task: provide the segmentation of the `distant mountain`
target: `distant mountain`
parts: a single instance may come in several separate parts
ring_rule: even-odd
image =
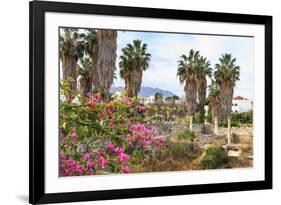
[[[141,90],[139,94],[139,97],[148,97],[152,95],[155,95],[155,93],[160,92],[163,94],[164,98],[174,96],[172,95],[176,95],[172,92],[167,90],[163,90],[158,88],[145,87],[141,87]],[[114,93],[119,92],[123,90],[125,88],[120,86],[118,87],[111,87],[111,93],[116,94]]]

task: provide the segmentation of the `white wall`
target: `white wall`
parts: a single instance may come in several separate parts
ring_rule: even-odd
[[[15,0],[13,1],[1,1],[0,11],[1,19],[0,46],[1,62],[0,67],[1,71],[0,90],[1,88],[0,113],[1,122],[0,125],[0,194],[0,204],[26,204],[28,196],[28,0]],[[218,205],[223,204],[233,205],[242,204],[277,204],[280,199],[280,163],[280,136],[277,134],[280,133],[280,107],[280,91],[278,94],[278,86],[280,89],[280,71],[281,63],[277,61],[281,53],[281,44],[280,40],[281,32],[281,18],[280,7],[277,0],[257,1],[253,1],[237,0],[233,1],[217,0],[199,0],[193,1],[175,0],[171,1],[165,0],[158,1],[144,0],[81,0],[80,2],[103,4],[110,4],[136,6],[169,8],[178,9],[202,10],[225,12],[261,14],[274,15],[274,80],[274,120],[275,124],[274,129],[274,190],[212,194],[156,198],[136,199],[95,202],[79,204],[112,204],[116,205],[143,204],[194,204],[198,205],[203,204],[214,204]],[[79,2],[79,0],[71,0],[74,2]]]
[[[248,112],[251,108],[251,100],[233,100],[232,103],[232,110],[234,113],[236,109],[237,111],[238,112]]]

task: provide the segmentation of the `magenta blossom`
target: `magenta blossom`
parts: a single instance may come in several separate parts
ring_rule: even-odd
[[[131,125],[130,129],[130,133],[131,131],[132,133],[136,131],[138,129],[137,125]]]
[[[120,147],[116,147],[115,152],[119,155],[125,151]]]
[[[123,170],[124,173],[129,173],[129,169],[128,166],[125,166]]]
[[[78,140],[77,137],[76,129],[74,128],[72,128],[70,136],[71,140],[73,144],[76,144]]]
[[[68,167],[71,167],[76,165],[76,161],[72,159],[69,159],[69,161],[68,159],[66,163]]]
[[[116,151],[115,150],[115,148],[114,144],[108,144],[106,147],[106,149],[112,152]]]
[[[64,176],[70,176],[70,170],[69,169],[65,169],[63,173]]]
[[[85,155],[84,153],[83,160],[88,161],[90,159],[91,155],[90,153],[86,153]]]
[[[129,105],[133,104],[132,103],[127,96],[124,98],[124,100],[125,104]]]
[[[99,156],[100,156],[104,157],[104,153],[102,151],[98,151],[95,153]]]
[[[97,160],[98,160],[99,164],[99,166],[98,164],[99,168],[104,169],[105,168],[107,164],[107,160],[102,156],[99,156]]]
[[[94,167],[94,165],[95,165],[93,161],[90,160],[87,162],[87,166],[90,168]]]
[[[60,160],[62,161],[66,160],[66,155],[65,157],[64,152],[61,152],[60,155]]]
[[[67,102],[70,103],[72,102],[73,98],[71,95],[67,95],[66,98]]]
[[[128,154],[124,153],[120,153],[118,156],[118,158],[119,162],[123,164],[127,162],[129,159],[130,158]]]
[[[143,140],[145,141],[142,141],[142,146],[143,148],[147,148],[147,141]]]
[[[78,173],[83,173],[84,169],[85,168],[81,165],[76,165],[74,169],[75,172]]]
[[[157,133],[157,129],[154,127],[152,127],[151,130],[153,134],[156,134]]]
[[[138,110],[139,112],[144,111],[146,108],[146,106],[144,105],[140,106],[139,105]]]
[[[101,94],[100,93],[96,93],[93,97],[94,102],[99,103],[101,100]]]

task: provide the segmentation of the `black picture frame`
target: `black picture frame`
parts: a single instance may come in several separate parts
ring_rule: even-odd
[[[30,100],[29,115],[30,129],[29,127],[30,137],[29,150],[30,154],[29,171],[29,203],[35,204],[82,201],[101,200],[146,197],[207,193],[238,191],[268,189],[272,189],[272,16],[253,15],[192,11],[162,9],[99,5],[40,1],[32,1],[29,6],[30,17],[29,22],[30,28],[29,33],[30,51],[30,69],[29,73],[30,81],[29,89],[30,93]],[[265,180],[261,181],[253,181],[229,183],[205,184],[144,188],[97,191],[89,191],[65,193],[45,193],[45,176],[44,155],[45,151],[44,140],[45,127],[44,122],[45,112],[44,45],[44,24],[44,16],[45,12],[77,13],[82,14],[95,14],[117,16],[143,17],[169,19],[194,20],[218,22],[254,24],[264,25],[265,29],[265,78],[265,134]]]

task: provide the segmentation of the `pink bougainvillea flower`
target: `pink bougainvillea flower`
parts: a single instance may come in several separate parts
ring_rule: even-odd
[[[116,147],[115,152],[119,155],[125,151],[120,147]]]
[[[98,151],[95,153],[99,156],[103,156],[104,158],[104,153],[102,151]]]
[[[124,153],[120,153],[118,156],[118,161],[122,164],[126,163],[129,159],[130,157],[128,154]]]
[[[147,141],[143,140],[145,141],[142,141],[142,148],[147,148]]]
[[[72,102],[73,98],[71,95],[67,95],[66,98],[67,102],[70,103]]]
[[[79,174],[83,173],[84,171],[84,167],[81,165],[76,165],[74,169],[75,172]]]
[[[136,125],[131,125],[130,129],[130,133],[131,131],[132,133],[136,131],[138,129]]]
[[[96,93],[93,98],[94,102],[99,103],[101,99],[101,94],[100,93]]]
[[[123,170],[124,173],[129,173],[129,167],[127,166],[125,166]]]
[[[66,157],[63,151],[60,153],[60,160],[62,161],[66,160]]]
[[[98,163],[99,168],[104,169],[105,168],[107,164],[107,160],[102,156],[99,156],[101,157],[97,157],[99,158],[97,159],[99,163],[99,165]]]
[[[133,104],[132,103],[127,96],[124,98],[124,100],[125,104],[129,105]]]
[[[95,164],[94,163],[94,162],[90,160],[87,162],[87,166],[90,168],[93,168]]]
[[[143,137],[143,135],[139,133],[137,133],[136,136],[137,138],[142,139]]]
[[[146,106],[144,105],[140,106],[139,105],[138,110],[139,112],[144,111],[146,108]]]
[[[71,167],[76,165],[76,161],[72,159],[69,159],[69,161],[68,159],[66,163],[68,167]]]
[[[64,176],[70,176],[70,170],[69,169],[65,169],[63,173]]]
[[[112,152],[116,151],[115,150],[115,148],[114,144],[108,144],[107,146],[106,144],[106,149]]]
[[[71,140],[73,144],[76,144],[78,140],[77,137],[76,129],[74,128],[72,128],[70,136]]]
[[[85,173],[85,175],[93,175],[94,174],[93,170],[87,170]]]
[[[91,155],[90,153],[87,153],[83,155],[83,160],[88,161],[90,159]]]
[[[138,127],[142,132],[145,132],[146,130],[145,126],[143,124],[139,124]]]
[[[156,134],[157,133],[157,129],[154,127],[152,127],[151,130],[153,134]]]

